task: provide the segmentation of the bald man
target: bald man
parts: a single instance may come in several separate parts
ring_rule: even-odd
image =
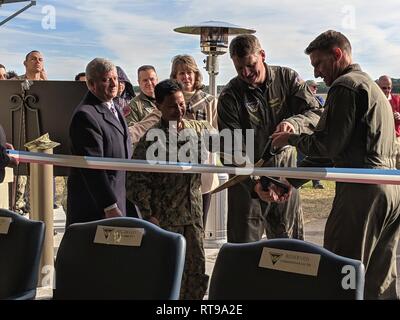
[[[397,144],[396,167],[398,169],[400,169],[400,96],[391,93],[392,89],[392,81],[390,77],[386,75],[382,75],[378,80],[377,83],[385,95],[388,99],[392,107],[394,119],[396,136]]]

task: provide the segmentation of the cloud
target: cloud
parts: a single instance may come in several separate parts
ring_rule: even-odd
[[[132,81],[136,82],[136,69],[143,64],[153,64],[157,69],[161,79],[169,77],[171,59],[175,54],[185,53],[193,55],[202,69],[205,82],[208,83],[208,75],[203,68],[205,56],[200,52],[199,37],[177,33],[172,30],[179,26],[194,24],[208,20],[219,20],[254,29],[267,53],[267,63],[285,65],[294,68],[305,78],[310,78],[314,75],[308,58],[303,52],[308,43],[320,33],[328,29],[334,29],[344,32],[352,42],[355,60],[375,78],[384,72],[400,78],[400,64],[396,63],[400,54],[399,18],[400,4],[398,0],[388,0],[373,4],[358,0],[341,0],[317,3],[313,0],[290,1],[286,0],[255,0],[251,1],[235,0],[224,1],[206,0],[153,1],[135,0],[108,1],[104,0],[73,0],[69,1],[43,1],[0,28],[0,40],[2,44],[0,51],[0,62],[21,73],[23,69],[21,62],[26,53],[34,48],[44,52],[49,76],[56,79],[72,79],[75,74],[82,70],[84,65],[95,56],[108,57],[127,71]],[[219,57],[220,73],[217,78],[218,84],[224,84],[236,74],[228,54]],[[45,30],[40,27],[44,15],[41,11],[44,5],[53,5],[56,10],[56,30]],[[7,7],[7,13],[12,11]]]

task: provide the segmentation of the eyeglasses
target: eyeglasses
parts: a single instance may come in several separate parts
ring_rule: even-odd
[[[389,86],[390,87],[381,86],[380,88],[383,90],[389,90],[393,88]]]

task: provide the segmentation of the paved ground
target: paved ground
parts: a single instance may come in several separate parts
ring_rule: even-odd
[[[305,240],[319,245],[323,245],[323,231],[326,223],[326,219],[317,219],[313,220],[305,224],[305,234],[306,232]],[[54,227],[58,234],[55,237],[55,256],[64,232],[65,220],[65,215],[62,209],[55,210],[54,223]],[[218,249],[210,249],[206,248],[206,273],[211,276],[215,261],[218,253]],[[42,299],[50,298],[52,294],[51,290],[48,288],[39,288],[37,298]],[[397,270],[400,270],[400,245],[397,251]],[[400,293],[400,279],[398,279],[397,286]]]

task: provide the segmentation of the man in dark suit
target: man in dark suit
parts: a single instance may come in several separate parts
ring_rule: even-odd
[[[112,99],[117,95],[118,85],[118,78],[116,68],[110,61],[100,58],[96,58],[89,63],[86,68],[87,84],[89,91],[79,106],[75,109],[71,122],[69,131],[73,155],[130,159],[132,150],[128,129],[124,118],[113,104]],[[67,216],[66,223],[67,227],[71,223],[92,221],[100,219],[126,215],[125,203],[126,199],[125,178],[125,171],[84,169],[73,168],[68,180]]]

